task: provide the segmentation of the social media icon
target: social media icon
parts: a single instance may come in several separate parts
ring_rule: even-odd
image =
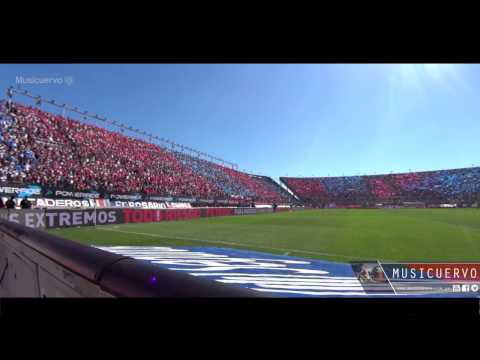
[[[453,292],[461,292],[461,286],[457,284],[453,285]]]
[[[462,292],[469,292],[470,290],[470,285],[468,284],[463,284],[462,287]]]
[[[470,290],[473,292],[478,292],[480,287],[479,286],[478,284],[472,284]]]

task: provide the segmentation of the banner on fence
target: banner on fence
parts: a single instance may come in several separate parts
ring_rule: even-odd
[[[119,224],[124,223],[123,214],[123,210],[107,209],[97,209],[93,210],[45,210],[45,228],[60,228],[82,226],[89,226],[113,224]]]
[[[274,209],[238,208],[180,208],[170,209],[114,208],[103,209],[99,208],[89,209],[55,209],[51,208],[41,209],[20,210],[12,209],[0,209],[0,218],[33,228],[45,229],[118,224],[137,223],[145,223],[167,221],[187,220],[205,217],[211,217],[254,214],[263,213],[271,213]]]
[[[2,209],[0,212],[0,218],[32,228],[37,228],[41,229],[45,228],[45,219],[43,210],[26,210]]]

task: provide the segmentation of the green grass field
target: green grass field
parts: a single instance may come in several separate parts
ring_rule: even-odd
[[[98,245],[203,246],[229,247],[309,258],[317,258],[335,261],[367,260],[414,261],[480,261],[480,209],[409,209],[363,210],[326,209],[272,214],[208,218],[185,221],[139,224],[114,225],[50,230],[51,233],[84,243]]]

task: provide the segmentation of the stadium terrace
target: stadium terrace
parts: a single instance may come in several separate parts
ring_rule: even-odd
[[[197,197],[208,199],[248,198],[261,202],[292,203],[296,199],[269,177],[255,176],[241,172],[156,145],[96,126],[83,123],[16,103],[8,110],[4,101],[0,109],[0,183],[37,184],[41,186],[78,192],[93,191],[122,194],[135,193],[192,198]],[[114,195],[118,199],[130,199],[131,195]]]
[[[364,176],[301,178],[284,177],[280,179],[292,192],[309,204],[316,207],[332,207],[329,205],[359,205],[363,207],[384,206],[393,206],[398,205],[414,207],[439,206],[443,204],[457,204],[469,207],[478,205],[480,198],[480,167],[434,171]]]
[[[450,206],[473,207],[478,206],[480,197],[480,167],[383,175],[306,178],[283,177],[279,179],[295,196],[291,195],[286,189],[269,177],[249,174],[180,152],[93,125],[84,123],[17,103],[8,103],[4,101],[0,103],[0,182],[4,189],[14,188],[5,184],[15,184],[20,189],[33,185],[53,189],[55,194],[79,198],[95,198],[102,194],[112,194],[108,198],[122,200],[139,200],[143,197],[174,197],[178,199],[203,199],[204,204],[210,204],[214,200],[227,205],[234,199],[238,202],[243,200],[266,204],[303,204],[312,207],[433,207]]]

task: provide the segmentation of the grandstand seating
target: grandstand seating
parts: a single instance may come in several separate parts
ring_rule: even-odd
[[[207,179],[212,182],[224,193],[233,196],[254,197],[266,202],[275,202],[288,203],[294,200],[292,196],[278,184],[271,179],[267,177],[252,175],[241,172],[201,159],[189,155],[184,153],[175,152],[176,157],[186,166],[193,170],[196,174]]]
[[[81,122],[46,112],[36,108],[15,103],[12,111],[7,111],[3,101],[0,106],[0,181],[27,184],[34,184],[63,189],[74,189],[78,191],[95,190],[108,192],[157,194],[171,196],[196,196],[206,198],[247,197],[257,201],[285,203],[291,202],[294,198],[270,178],[254,176],[184,154],[168,150],[155,144],[114,132],[98,126]]]
[[[16,103],[12,111],[8,110],[3,100],[0,104],[0,183],[38,184],[48,187],[81,191],[91,190],[121,193],[139,193],[172,196],[192,196],[212,199],[245,198],[260,202],[282,204],[296,202],[295,198],[269,177],[248,174],[183,153],[169,150],[154,144],[94,125],[70,119]],[[377,202],[420,201],[435,203],[444,202],[477,202],[480,192],[480,167],[473,168],[368,176],[354,176],[307,178],[295,178],[285,177],[280,180],[301,199],[308,203],[324,205],[335,203],[340,205],[369,204]]]
[[[367,176],[300,178],[281,177],[281,181],[287,185],[293,192],[306,202],[317,205],[327,205],[332,202],[340,205],[365,204],[379,202],[421,201],[428,203],[450,202],[471,203],[478,201],[480,194],[480,166],[471,168],[455,169],[448,170]]]

